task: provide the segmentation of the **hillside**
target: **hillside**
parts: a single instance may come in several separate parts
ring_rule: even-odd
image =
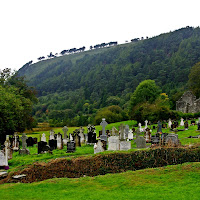
[[[200,28],[186,27],[173,32],[162,34],[156,37],[116,46],[105,48],[96,49],[79,53],[72,54],[38,62],[29,66],[23,67],[18,71],[19,76],[25,76],[31,86],[33,86],[38,90],[39,102],[34,110],[34,114],[42,121],[46,120],[50,116],[50,112],[59,110],[68,112],[66,118],[72,117],[95,113],[97,109],[110,105],[120,105],[123,109],[127,107],[130,96],[139,83],[146,79],[156,80],[156,84],[160,86],[164,92],[171,96],[179,90],[183,90],[186,86],[191,67],[196,63],[200,61]],[[66,115],[61,112],[60,115]]]

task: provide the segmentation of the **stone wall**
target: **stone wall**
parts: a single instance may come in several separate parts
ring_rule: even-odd
[[[196,98],[191,91],[186,91],[182,96],[176,103],[176,110],[179,111],[180,111],[184,113],[193,113],[200,112],[200,99],[196,99]]]

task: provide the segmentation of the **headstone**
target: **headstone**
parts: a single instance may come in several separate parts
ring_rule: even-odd
[[[185,131],[186,130],[188,130],[188,121],[186,120],[184,124]]]
[[[25,133],[23,133],[21,138],[22,142],[22,149],[19,150],[19,154],[30,154],[30,152],[27,148],[26,150],[27,145],[26,141],[27,139],[27,135],[26,137]]]
[[[111,136],[119,136],[119,134],[118,130],[114,127],[112,127]]]
[[[155,136],[151,136],[151,144],[154,145],[159,144],[160,141],[159,136],[153,135]]]
[[[49,140],[55,140],[54,133],[56,133],[52,130],[50,130],[50,133]]]
[[[146,130],[146,137],[145,138],[146,142],[151,142],[151,131],[148,127]]]
[[[177,146],[179,144],[178,135],[176,134],[168,134],[165,139],[165,143],[168,145],[173,146]]]
[[[100,138],[102,141],[106,141],[107,143],[107,136],[105,131],[105,127],[109,124],[105,121],[105,118],[103,118],[101,123],[100,124],[102,127],[102,136],[101,134]]]
[[[28,137],[27,141],[26,139],[27,147],[29,146],[33,146],[35,143],[32,137]]]
[[[97,143],[95,143],[94,148],[94,154],[101,152],[103,152],[104,151],[103,144],[99,139]]]
[[[178,122],[176,121],[174,121],[175,128],[179,127],[178,126]]]
[[[70,132],[69,137],[70,141],[73,141],[73,138],[71,133]]]
[[[162,133],[162,124],[159,120],[158,122],[158,127],[157,132]]]
[[[67,145],[68,140],[69,141],[67,136],[67,132],[68,130],[67,126],[64,126],[62,130],[63,130],[64,134],[63,143],[63,145]]]
[[[39,142],[38,143],[38,154],[43,153],[47,153],[50,149],[49,145],[47,145],[47,142],[41,141]]]
[[[46,135],[47,134],[43,133],[41,139],[41,141],[46,142]]]
[[[12,159],[12,155],[13,151],[11,147],[11,143],[10,140],[9,135],[6,135],[6,141],[4,142],[4,146],[7,146],[7,148],[8,160]]]
[[[5,152],[2,150],[0,150],[0,168],[4,168],[5,170],[5,167],[8,167],[8,163],[7,150]]]
[[[171,119],[169,119],[168,124],[168,128],[170,128],[171,130],[172,123]]]
[[[85,142],[84,130],[83,127],[80,127],[79,132],[81,133],[79,133],[81,145],[82,144],[86,143]]]
[[[141,133],[143,131],[141,123],[138,123],[138,126]]]
[[[19,137],[17,133],[14,133],[12,146],[14,151],[18,151],[19,149]]]
[[[73,140],[75,143],[76,147],[79,147],[77,146],[81,147],[81,145],[79,133],[79,129],[75,129],[77,130],[73,131]]]
[[[55,149],[57,149],[57,140],[53,139],[49,140],[49,146],[51,151]]]
[[[120,124],[119,129],[119,137],[121,141],[124,141],[125,139],[125,125],[124,124]]]
[[[185,119],[181,118],[180,126],[184,126],[184,120]]]
[[[133,140],[133,132],[130,128],[128,135],[128,139],[130,140]]]
[[[127,150],[131,149],[131,142],[129,141],[120,141],[120,150]]]
[[[76,146],[74,141],[71,141],[67,143],[67,152],[65,153],[71,153],[75,152],[76,148]]]
[[[119,141],[120,143],[119,139],[119,136],[112,136],[108,138],[108,150],[115,150],[113,151],[118,150],[120,149]]]
[[[145,128],[144,129],[148,128],[148,120],[145,120]]]
[[[88,144],[92,144],[96,143],[96,137],[95,126],[93,125],[88,125],[87,129],[88,127],[87,141]]]
[[[57,149],[63,149],[62,135],[60,132],[57,134]]]
[[[125,128],[125,139],[129,138],[128,137],[129,131],[129,125],[126,125]]]
[[[144,137],[139,136],[137,137],[135,143],[136,141],[136,147],[139,148],[146,148],[146,139],[145,141]]]

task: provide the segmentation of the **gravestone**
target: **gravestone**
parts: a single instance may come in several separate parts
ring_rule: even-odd
[[[146,130],[146,137],[145,138],[146,142],[151,142],[151,131],[148,127]]]
[[[75,142],[73,141],[69,141],[71,142],[67,142],[67,152],[65,153],[71,153],[75,152],[76,148]]]
[[[52,130],[50,130],[50,133],[49,140],[55,140],[54,133],[56,133]]]
[[[165,143],[168,145],[173,146],[178,146],[179,143],[178,136],[177,134],[168,134],[165,139]]]
[[[49,145],[47,145],[47,142],[41,141],[39,142],[38,143],[38,154],[45,153],[47,153],[50,149]]]
[[[26,141],[27,139],[27,135],[26,137],[25,133],[23,133],[21,138],[22,142],[22,149],[19,150],[19,154],[30,154],[30,152],[27,148],[26,150],[27,145]]]
[[[155,135],[153,136],[151,136],[151,143],[152,145],[156,145],[159,144],[160,141],[159,136]]]
[[[82,144],[86,143],[85,142],[84,130],[83,127],[80,127],[79,132],[81,133],[79,133],[81,145]]]
[[[180,126],[184,126],[184,120],[185,119],[181,118]]]
[[[186,120],[184,124],[185,131],[186,130],[188,130],[188,121]]]
[[[129,125],[126,125],[125,128],[125,139],[129,138],[128,137],[129,131]]]
[[[59,150],[63,149],[62,135],[60,132],[57,134],[57,149],[61,149]]]
[[[47,134],[43,133],[41,139],[41,141],[46,142],[46,135]]]
[[[145,128],[144,129],[148,128],[148,120],[145,120]]]
[[[108,124],[105,120],[105,118],[102,118],[102,123],[101,121],[100,126],[102,126],[102,135],[100,137],[101,141],[103,141],[107,142],[107,137],[106,133],[105,128]]]
[[[93,125],[88,125],[87,129],[88,127],[87,141],[88,144],[92,144],[96,143],[96,137],[95,126]]]
[[[5,150],[5,152],[2,150],[0,150],[0,168],[2,168],[6,169],[6,167],[9,168],[8,165],[8,159],[7,150]]]
[[[79,147],[77,146],[81,147],[81,145],[79,133],[79,129],[75,129],[77,130],[73,131],[73,137],[72,135],[73,139],[74,143],[75,142],[76,147]]]
[[[171,119],[169,119],[168,124],[168,128],[170,128],[171,130],[172,123]]]
[[[27,141],[26,139],[27,147],[29,146],[32,146],[32,148],[35,143],[32,137],[28,137]]]
[[[133,132],[130,128],[128,135],[128,139],[130,140],[133,140]]]
[[[145,141],[144,137],[139,136],[137,137],[135,143],[136,141],[136,147],[139,148],[146,148],[146,139]]]
[[[138,123],[138,126],[141,133],[143,131],[141,123]]]
[[[119,136],[119,134],[118,130],[114,127],[112,127],[111,136]]]
[[[95,143],[94,148],[94,154],[105,151],[103,147],[103,144],[99,139],[97,143]]]
[[[176,121],[174,121],[175,128],[179,127],[178,126],[178,122]]]
[[[119,136],[110,136],[108,139],[108,150],[115,150],[113,151],[118,150],[120,149],[119,141],[120,143],[119,138]]]
[[[67,136],[67,132],[68,130],[67,126],[64,126],[62,130],[63,130],[64,134],[63,143],[63,145],[67,145],[68,140],[69,141]]]
[[[73,141],[73,137],[71,133],[70,132],[69,137],[70,141]]]
[[[129,141],[120,141],[120,150],[127,150],[131,149],[131,142]]]
[[[125,139],[125,125],[124,124],[120,124],[119,129],[119,137],[121,141],[124,141]]]
[[[14,151],[18,151],[19,149],[19,137],[17,133],[14,133],[13,138],[13,140],[12,147]]]
[[[158,125],[157,132],[162,133],[162,124],[159,120],[158,122]]]
[[[49,141],[49,146],[51,151],[57,149],[57,140],[53,139],[52,139],[50,140]]]

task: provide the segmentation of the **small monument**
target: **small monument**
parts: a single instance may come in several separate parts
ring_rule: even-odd
[[[17,133],[14,133],[12,147],[13,147],[13,151],[18,151],[19,149],[19,137]]]
[[[169,120],[168,123],[168,128],[172,129],[170,128],[172,128],[171,125],[172,127],[172,122],[170,118]]]
[[[30,152],[27,148],[26,150],[27,145],[26,141],[27,139],[27,135],[26,137],[25,133],[23,133],[21,138],[22,142],[22,149],[19,150],[19,154],[30,154]]]
[[[84,144],[85,142],[84,130],[82,126],[81,126],[79,130],[80,134],[79,132],[80,140],[81,144]]]
[[[120,124],[119,129],[119,137],[121,141],[124,141],[125,139],[125,125],[124,124]]]
[[[137,137],[135,143],[136,141],[136,147],[139,148],[146,148],[146,139],[145,141],[144,137],[139,136]]]
[[[145,129],[144,127],[145,131],[148,127],[148,120],[145,120]]]
[[[103,152],[104,151],[103,144],[99,139],[97,143],[95,143],[94,148],[94,154],[101,152]]]
[[[96,142],[96,136],[95,127],[96,126],[92,125],[89,124],[87,128],[88,128],[87,141],[88,144],[95,144]]]
[[[69,141],[67,136],[67,132],[68,130],[67,126],[64,126],[62,130],[63,130],[64,134],[63,143],[63,145],[67,145],[68,140]]]
[[[54,130],[50,130],[50,133],[49,140],[54,140],[55,139],[54,134],[55,133]]]
[[[129,138],[128,137],[129,131],[129,125],[126,125],[125,128],[125,139]]]
[[[185,130],[188,130],[189,124],[188,126],[188,122],[187,119],[184,123],[184,126]]]
[[[41,139],[41,141],[46,142],[46,137],[45,133],[43,133]]]
[[[60,132],[57,134],[57,149],[63,149],[62,135]]]
[[[133,140],[133,133],[132,129],[130,129],[128,135],[128,140]]]
[[[185,119],[181,118],[180,126],[184,126],[184,120]]]
[[[100,137],[101,141],[103,141],[107,142],[107,137],[106,133],[105,128],[108,124],[105,120],[105,118],[103,118],[101,123],[100,124],[102,127],[102,135]]]
[[[110,136],[108,139],[108,150],[114,150],[112,151],[119,150],[120,150],[120,145],[119,136]]]

